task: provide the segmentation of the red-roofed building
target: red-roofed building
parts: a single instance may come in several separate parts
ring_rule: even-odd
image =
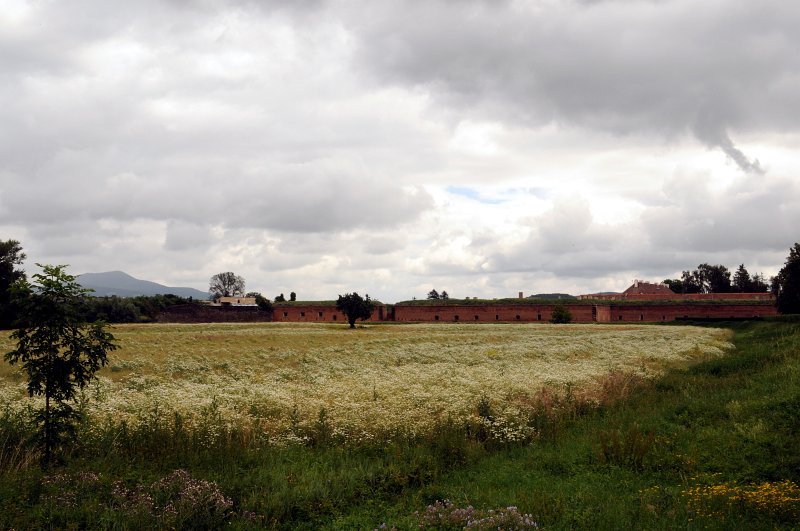
[[[668,286],[662,283],[653,283],[639,280],[635,280],[633,284],[623,292],[622,297],[632,297],[638,295],[657,295],[674,296],[675,294]]]

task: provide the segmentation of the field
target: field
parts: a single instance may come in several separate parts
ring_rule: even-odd
[[[525,528],[794,528],[800,522],[800,327],[795,322],[741,323],[724,327],[577,325],[372,325],[352,331],[343,326],[284,324],[133,325],[113,327],[121,347],[80,402],[82,421],[63,465],[46,472],[39,470],[29,438],[33,433],[23,379],[15,367],[0,366],[0,528],[194,528],[373,529],[383,525],[400,529]],[[12,344],[4,337],[0,346],[6,352]]]
[[[570,390],[588,401],[610,373],[652,377],[672,365],[718,356],[731,347],[727,331],[687,327],[508,325],[378,325],[352,332],[339,325],[276,324],[132,325],[114,327],[121,348],[112,354],[109,367],[101,372],[98,384],[89,389],[86,413],[97,427],[110,420],[134,427],[143,421],[172,423],[177,412],[188,430],[212,416],[222,419],[221,432],[235,429],[268,444],[303,443],[322,415],[333,438],[346,442],[399,439],[428,434],[446,422],[481,422],[477,409],[479,402],[492,409],[492,419],[482,419],[492,439],[529,440],[537,435],[528,420],[543,389]],[[4,366],[0,383],[0,400],[26,408],[24,382],[9,368]],[[0,345],[5,352],[11,345]]]

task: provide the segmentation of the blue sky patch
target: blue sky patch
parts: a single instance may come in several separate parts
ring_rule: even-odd
[[[459,195],[485,204],[501,204],[507,202],[507,199],[489,198],[484,197],[476,190],[470,187],[458,186],[448,186],[446,189],[447,192],[455,195]]]

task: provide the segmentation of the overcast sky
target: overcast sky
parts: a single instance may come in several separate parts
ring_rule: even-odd
[[[26,270],[36,272],[35,262],[69,264],[71,273],[122,270],[139,278],[207,290],[210,275],[230,270],[246,278],[247,288],[271,296],[296,290],[300,299],[329,299],[353,289],[387,302],[423,297],[432,287],[455,296],[501,297],[555,291],[573,294],[624,289],[635,279],[659,281],[706,262],[775,275],[800,233],[800,3],[783,0],[531,0],[281,1],[147,0],[117,3],[104,0],[4,0],[0,20],[0,239],[19,239],[27,255]]]

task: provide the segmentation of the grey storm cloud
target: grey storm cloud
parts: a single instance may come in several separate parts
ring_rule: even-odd
[[[316,40],[337,34],[327,26],[306,32],[292,30],[293,17],[319,11],[321,1],[294,2],[291,8],[279,2],[145,2],[112,8],[109,4],[85,0],[74,4],[34,5],[36,25],[22,25],[0,33],[1,100],[15,104],[0,106],[0,222],[29,224],[105,218],[170,220],[166,244],[172,250],[199,243],[209,225],[303,232],[335,232],[360,226],[393,227],[415,218],[433,203],[423,188],[405,185],[399,175],[384,169],[372,176],[388,146],[413,149],[420,139],[399,140],[409,132],[376,127],[368,121],[370,111],[336,99],[352,97],[337,90],[325,67],[335,60]],[[274,47],[286,57],[259,53],[258,46]],[[317,90],[325,87],[329,98],[320,100]]]
[[[373,3],[368,10],[370,24],[354,21],[360,39],[359,58],[376,77],[387,82],[426,87],[434,97],[467,113],[479,112],[490,118],[533,125],[560,122],[616,133],[672,136],[690,132],[708,146],[721,149],[745,172],[761,173],[764,169],[735,146],[732,134],[766,131],[797,131],[800,106],[800,39],[800,4],[774,0],[747,2],[720,0],[698,3],[684,0],[582,2],[514,2],[505,4],[437,1]]]

